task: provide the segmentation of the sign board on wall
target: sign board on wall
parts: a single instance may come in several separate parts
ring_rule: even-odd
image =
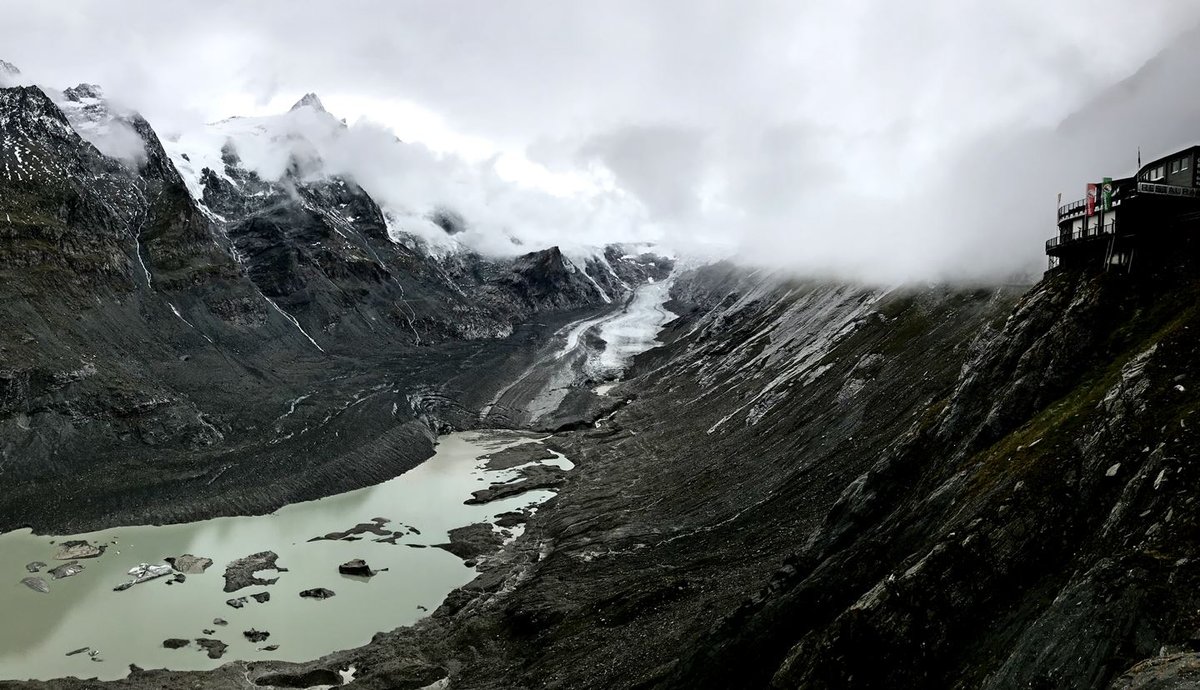
[[[1088,183],[1086,189],[1086,215],[1090,217],[1094,215],[1096,210],[1098,187],[1095,183]]]
[[[1104,177],[1101,189],[1101,209],[1106,212],[1112,210],[1113,191],[1113,186],[1112,179],[1108,177]]]
[[[1192,188],[1144,182],[1139,182],[1136,189],[1139,193],[1171,196],[1192,197],[1197,197],[1197,190]]]

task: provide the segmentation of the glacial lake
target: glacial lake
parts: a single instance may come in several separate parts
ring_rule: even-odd
[[[377,632],[412,624],[436,608],[450,591],[472,580],[478,574],[458,557],[432,545],[447,542],[449,530],[477,522],[493,522],[498,514],[539,504],[554,494],[546,490],[533,491],[481,505],[463,505],[472,492],[515,476],[513,470],[486,470],[480,457],[532,438],[511,432],[462,432],[440,437],[435,457],[387,483],[319,500],[289,505],[269,515],[220,518],[178,525],[121,527],[71,536],[35,536],[25,529],[0,535],[0,680],[52,678],[70,676],[108,680],[126,676],[131,663],[141,667],[204,671],[234,660],[311,660],[331,652],[363,645]],[[140,563],[163,564],[165,558],[185,554],[211,558],[214,564],[202,574],[187,574],[185,582],[167,585],[170,575],[117,592],[112,588],[132,578],[127,571]],[[279,555],[277,564],[288,572],[262,571],[258,577],[280,579],[271,586],[251,586],[232,593],[223,592],[225,565],[237,559],[268,549]],[[42,561],[52,568],[68,562],[54,559],[59,544],[70,539],[109,545],[101,557],[78,559],[84,571],[59,580],[26,571],[26,563]],[[386,517],[385,529],[404,532],[395,544],[374,542],[379,536],[367,532],[358,541],[308,540],[376,519]],[[380,573],[369,579],[339,575],[338,564],[360,557]],[[195,644],[195,638],[217,638],[229,646],[222,659],[211,659]],[[228,606],[226,600],[268,591],[271,599],[262,604],[251,598],[240,610]],[[324,587],[336,593],[324,601],[298,597],[301,590]],[[35,592],[20,581],[26,577],[42,577],[50,592]],[[241,633],[253,629],[271,633],[265,641],[251,643]],[[185,638],[191,642],[180,650],[162,647],[167,638]],[[570,470],[571,463],[561,456],[544,462]],[[86,647],[96,655],[66,653]],[[213,625],[215,617],[228,621],[228,626]],[[262,651],[266,645],[279,645],[276,651]]]

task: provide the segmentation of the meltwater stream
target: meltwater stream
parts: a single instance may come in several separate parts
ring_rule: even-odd
[[[0,536],[0,680],[75,677],[123,678],[133,663],[143,668],[210,669],[234,659],[312,660],[328,653],[365,644],[377,632],[411,624],[437,607],[451,590],[469,582],[477,573],[459,558],[434,545],[448,541],[448,530],[469,524],[494,521],[498,514],[544,502],[553,492],[533,491],[482,505],[463,505],[473,491],[510,478],[514,472],[485,469],[480,457],[531,438],[511,432],[465,432],[441,437],[434,457],[397,478],[375,486],[314,501],[290,505],[264,516],[220,518],[178,525],[121,527],[66,537],[35,536],[25,529]],[[116,592],[112,588],[130,579],[127,571],[140,563],[161,564],[184,553],[213,559],[205,573],[186,575],[186,581],[167,586],[169,575]],[[276,553],[283,572],[261,571],[259,577],[278,577],[278,583],[224,593],[224,567],[232,561],[267,549]],[[70,539],[109,545],[100,557],[79,559],[83,572],[55,581],[45,571],[31,575],[25,565],[39,560],[52,568],[70,561],[54,560],[58,546]],[[387,518],[384,528],[402,534],[395,544],[376,542],[380,537],[369,533],[354,541],[310,539],[376,519]],[[337,565],[362,557],[373,569],[389,569],[370,578],[339,576]],[[211,659],[196,645],[196,638],[218,639],[229,646],[222,659]],[[324,600],[301,598],[298,592],[315,588],[331,589],[336,595]],[[44,593],[28,588],[22,578],[42,577],[50,589]],[[242,633],[253,629],[271,633],[268,639],[252,643]],[[180,650],[163,648],[164,639],[183,638],[191,642]],[[249,599],[240,609],[231,608],[225,600],[244,596]],[[570,469],[567,459],[559,457],[545,462]],[[268,592],[271,599],[260,604],[249,595]],[[96,653],[66,655],[85,647]],[[214,625],[215,618],[225,619],[227,626]]]

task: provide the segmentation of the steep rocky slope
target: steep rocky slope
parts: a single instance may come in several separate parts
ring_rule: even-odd
[[[703,660],[686,660],[685,655],[785,564],[832,507],[839,493],[872,464],[876,450],[891,444],[952,389],[974,335],[1009,311],[1014,291],[931,288],[884,290],[796,281],[718,265],[684,275],[675,283],[673,309],[682,316],[661,335],[669,344],[640,358],[634,376],[611,393],[627,404],[592,428],[560,434],[554,441],[578,463],[566,485],[500,558],[492,559],[476,582],[451,595],[435,615],[412,628],[379,635],[371,645],[301,666],[232,664],[210,675],[134,673],[124,686],[227,682],[246,673],[302,674],[313,668],[355,668],[358,688],[419,688],[449,673],[455,688],[703,686],[685,675],[693,670],[707,678]],[[755,687],[764,681],[741,681],[713,683],[713,687]]]
[[[916,290],[879,293],[844,287],[775,284],[709,268],[679,282],[671,344],[640,359],[640,376],[617,390],[637,398],[598,428],[561,439],[580,460],[580,469],[553,506],[535,521],[518,581],[487,594],[486,580],[446,606],[423,630],[382,637],[370,648],[332,661],[359,665],[362,687],[385,687],[393,654],[450,671],[456,687],[966,688],[1191,687],[1196,667],[1194,493],[1189,458],[1195,454],[1197,279],[1194,270],[1161,268],[1150,274],[1050,275],[1013,306],[1013,292]]]
[[[146,120],[109,106],[96,86],[81,85],[54,97],[37,87],[0,88],[0,322],[0,477],[0,530],[29,524],[40,530],[75,531],[106,524],[184,520],[206,515],[255,512],[391,478],[429,455],[437,428],[474,423],[476,412],[560,325],[616,306],[639,283],[669,271],[669,263],[631,257],[613,247],[603,262],[576,263],[553,247],[510,259],[488,259],[468,253],[432,257],[391,237],[376,202],[349,179],[290,172],[275,182],[241,168],[235,150],[225,150],[220,172],[204,167],[197,200]],[[117,131],[137,141],[118,158],[105,153]]]
[[[1051,275],[1018,300],[1015,290],[905,289],[886,291],[775,280],[716,266],[680,278],[667,345],[640,358],[636,377],[615,389],[629,403],[592,429],[558,435],[557,442],[578,460],[578,470],[505,556],[418,627],[377,636],[372,645],[298,667],[230,665],[212,675],[135,673],[124,685],[134,687],[355,666],[357,688],[416,688],[449,674],[454,688],[1031,687],[1183,688],[1195,677],[1194,528],[1191,471],[1198,277],[1188,268],[1144,274]]]

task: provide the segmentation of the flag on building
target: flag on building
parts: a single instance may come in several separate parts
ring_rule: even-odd
[[[1110,177],[1104,177],[1101,189],[1101,207],[1103,211],[1107,212],[1112,210],[1113,185]]]
[[[1092,216],[1095,214],[1098,188],[1097,184],[1093,183],[1088,183],[1086,189],[1086,216]]]

